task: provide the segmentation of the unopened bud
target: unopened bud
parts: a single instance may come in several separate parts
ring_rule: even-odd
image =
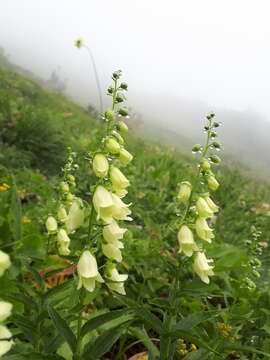
[[[126,82],[122,82],[120,85],[120,88],[124,90],[127,90],[128,86]]]
[[[120,108],[118,111],[119,115],[124,116],[124,117],[128,115],[128,110],[125,108]]]
[[[49,233],[52,233],[57,231],[58,226],[57,222],[55,218],[51,216],[49,216],[46,221],[45,224],[46,228]]]
[[[124,101],[124,97],[120,94],[119,93],[116,97],[116,102],[119,103]]]
[[[133,157],[132,154],[129,153],[126,149],[122,148],[121,149],[119,153],[119,159],[123,164],[127,164],[132,161]]]
[[[114,120],[115,116],[115,114],[113,110],[107,110],[104,115],[105,115],[105,118],[110,121]]]
[[[128,127],[125,123],[121,121],[121,122],[118,123],[118,127],[117,125],[119,131],[123,134],[127,133],[128,131]]]
[[[222,148],[221,147],[220,143],[216,142],[213,142],[212,145],[214,148],[218,149]]]
[[[68,175],[68,177],[67,178],[70,183],[73,184],[75,183],[75,177],[72,175]]]
[[[199,144],[197,144],[193,146],[192,151],[193,152],[195,153],[201,150],[202,146]]]
[[[120,134],[118,133],[114,133],[114,135],[116,138],[119,144],[122,145],[124,144],[124,140]]]
[[[118,142],[114,138],[110,137],[111,138],[108,138],[106,142],[106,146],[108,150],[111,154],[115,154],[119,153],[120,149],[120,146]]]
[[[211,155],[210,157],[210,161],[214,163],[215,164],[220,164],[221,163],[221,159],[216,155]]]
[[[109,87],[107,91],[108,91],[109,94],[113,94],[114,88],[113,87]]]
[[[64,182],[61,182],[59,186],[60,191],[64,193],[70,192],[69,191],[69,187],[68,183]]]
[[[69,192],[66,196],[66,201],[69,203],[73,202],[74,198],[74,195],[70,193]]]
[[[205,171],[209,170],[211,166],[208,160],[204,158],[203,160],[202,158],[201,164],[201,168]]]
[[[210,135],[211,138],[216,138],[217,137],[217,133],[214,131],[212,131]]]
[[[213,126],[216,128],[220,126],[220,123],[216,122],[214,122]]]
[[[190,183],[186,181],[185,181],[181,183],[180,186],[179,192],[177,198],[182,202],[187,202],[189,200],[191,193],[192,188]]]
[[[121,74],[121,70],[117,70],[119,71],[115,71],[112,76],[113,79],[116,80],[120,78]]]
[[[216,191],[219,186],[219,184],[215,177],[212,175],[210,176],[208,176],[207,179],[208,186],[210,189]]]

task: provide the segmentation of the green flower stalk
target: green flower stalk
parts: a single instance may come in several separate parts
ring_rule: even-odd
[[[179,191],[177,198],[183,209],[183,214],[178,223],[178,232],[179,252],[183,252],[186,256],[193,259],[193,269],[203,282],[209,283],[209,277],[214,275],[213,269],[214,265],[208,265],[214,261],[206,258],[205,251],[205,243],[211,243],[214,238],[214,229],[210,228],[207,219],[212,217],[219,209],[210,196],[209,191],[217,191],[219,184],[212,170],[212,165],[218,165],[221,161],[219,157],[211,152],[216,150],[220,150],[221,146],[217,141],[211,141],[217,137],[217,132],[215,130],[220,124],[213,121],[215,115],[211,114],[207,116],[207,123],[204,128],[207,135],[205,147],[199,144],[193,145],[192,152],[195,154],[201,154],[196,175],[193,182],[183,181],[180,185]],[[195,233],[192,232],[195,228]]]

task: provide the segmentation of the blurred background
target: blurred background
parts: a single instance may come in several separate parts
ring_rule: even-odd
[[[74,40],[81,37],[94,56],[100,81],[104,104],[107,104],[106,90],[110,82],[111,71],[123,69],[124,78],[129,84],[128,102],[132,115],[133,127],[137,132],[179,148],[183,151],[190,150],[190,146],[202,138],[203,120],[208,113],[215,112],[218,120],[225,125],[219,130],[227,161],[235,163],[239,161],[248,169],[255,169],[258,175],[269,180],[270,150],[270,103],[268,98],[270,91],[270,49],[269,44],[270,30],[269,15],[270,5],[268,0],[253,1],[249,0],[228,1],[205,0],[169,0],[165,2],[160,0],[137,1],[117,0],[111,1],[67,0],[63,1],[43,0],[0,0],[0,61],[12,63],[16,69],[37,80],[44,86],[65,94],[83,106],[98,109],[99,99],[92,64],[85,48],[79,49],[74,46]]]

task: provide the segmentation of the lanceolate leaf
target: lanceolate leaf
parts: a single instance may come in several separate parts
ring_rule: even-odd
[[[22,216],[21,203],[18,194],[17,187],[15,181],[13,177],[13,182],[11,198],[10,214],[11,218],[12,229],[13,235],[15,240],[20,240],[22,236]]]
[[[185,331],[190,329],[200,324],[200,323],[208,320],[219,315],[221,313],[217,311],[211,311],[205,312],[201,311],[203,312],[199,312],[192,314],[181,320],[172,328],[172,333],[178,330],[183,330]]]

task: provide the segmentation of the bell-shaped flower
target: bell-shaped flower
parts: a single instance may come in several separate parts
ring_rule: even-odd
[[[119,240],[123,238],[124,234],[127,230],[126,228],[120,228],[116,221],[114,220],[109,224],[104,226],[103,229],[103,236],[104,238],[108,243],[113,242]]]
[[[9,255],[4,252],[0,250],[0,276],[2,276],[7,269],[11,266],[11,263]]]
[[[114,215],[115,204],[113,200],[112,195],[107,189],[100,185],[96,188],[93,198],[93,204],[95,209],[97,213],[97,220],[101,219],[108,223],[112,221],[113,213]]]
[[[212,238],[214,238],[213,231],[208,225],[208,224],[205,218],[198,218],[195,225],[197,234],[200,238],[210,243],[212,242]]]
[[[133,158],[132,154],[129,153],[126,149],[122,148],[121,149],[119,153],[119,159],[123,164],[127,164],[131,162]]]
[[[12,338],[11,340],[12,335],[8,328],[6,326],[0,325],[0,358],[10,350],[13,343]]]
[[[97,177],[102,178],[106,176],[108,172],[109,168],[109,164],[107,158],[102,154],[96,154],[93,159],[93,168],[94,172]]]
[[[111,264],[107,266],[106,271],[106,277],[113,282],[108,282],[107,285],[110,289],[124,295],[126,294],[124,286],[124,281],[126,281],[128,277],[128,275],[126,274],[119,274],[114,264]]]
[[[219,187],[219,184],[215,177],[212,175],[211,175],[207,177],[207,183],[209,188],[214,191],[218,189],[217,188]]]
[[[179,254],[180,252],[184,252],[185,255],[189,257],[192,256],[193,252],[199,250],[194,240],[193,234],[189,227],[185,225],[182,225],[178,233],[179,250]]]
[[[189,199],[191,194],[192,188],[191,184],[189,182],[185,181],[181,183],[180,186],[179,192],[177,198],[182,202],[187,202]]]
[[[112,243],[103,243],[102,246],[102,250],[105,256],[110,259],[119,262],[123,261],[122,260],[122,254],[120,249],[123,248],[123,243],[119,241],[115,241]]]
[[[49,216],[46,221],[45,224],[46,228],[49,233],[55,233],[57,231],[58,225],[56,220],[53,216]]]
[[[66,221],[68,217],[65,207],[62,205],[61,205],[58,210],[57,215],[58,220],[62,222],[65,222]]]
[[[204,253],[200,252],[199,251],[196,255],[194,262],[193,268],[195,272],[201,279],[201,280],[207,284],[209,284],[210,280],[209,281],[209,276],[213,276],[214,274],[213,269],[212,271],[213,267],[208,264],[214,261],[211,259],[207,259]]]
[[[199,198],[196,203],[196,207],[199,215],[199,217],[205,218],[209,218],[209,217],[213,216],[214,213],[209,206],[204,198],[200,197]]]
[[[59,252],[62,255],[69,255],[70,253],[69,246],[70,242],[70,238],[69,237],[64,229],[60,229],[58,232],[57,236]]]
[[[72,203],[69,211],[67,219],[65,224],[67,229],[68,233],[70,233],[74,231],[82,225],[84,221],[84,214],[83,201],[79,198],[75,197],[75,198]]]
[[[218,212],[219,211],[219,207],[214,203],[210,197],[205,197],[205,201],[206,201],[209,207],[213,212],[214,213]]]
[[[127,215],[130,215],[131,213],[131,209],[130,211],[129,207],[131,204],[128,205],[123,202],[117,195],[112,193],[113,194],[111,194],[114,206],[113,217],[117,220],[126,220],[130,221],[133,219]]]
[[[106,147],[108,151],[112,154],[118,154],[120,150],[120,145],[115,138],[111,137],[109,137],[106,141]]]
[[[112,189],[115,194],[121,198],[125,197],[128,192],[126,189],[124,189],[116,188],[118,189],[114,188]]]
[[[0,322],[4,321],[7,318],[11,315],[12,307],[13,307],[11,303],[4,301],[0,301]]]
[[[77,270],[79,277],[78,289],[79,289],[83,286],[87,290],[91,292],[94,290],[95,286],[95,282],[97,281],[102,283],[104,281],[100,274],[99,275],[96,259],[91,253],[89,250],[85,250],[82,254],[77,265]]]
[[[110,170],[110,179],[112,183],[113,187],[113,189],[124,189],[130,185],[129,181],[124,175],[117,167],[113,166]]]

